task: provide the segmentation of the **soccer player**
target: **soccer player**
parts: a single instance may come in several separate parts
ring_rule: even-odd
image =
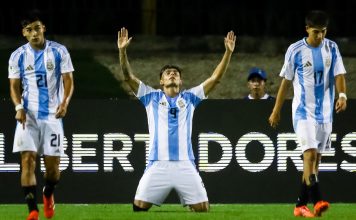
[[[265,90],[265,84],[267,80],[267,76],[266,72],[262,69],[256,67],[252,67],[249,71],[247,79],[248,83],[248,87],[250,91],[249,95],[245,97],[244,98],[244,99],[251,100],[259,100],[261,99],[274,100],[275,98],[268,94]]]
[[[347,105],[346,86],[344,75],[346,73],[340,53],[337,44],[329,39],[325,38],[329,19],[326,13],[322,11],[312,11],[305,17],[307,37],[289,46],[285,56],[285,61],[279,76],[283,77],[272,113],[269,118],[269,122],[272,127],[276,127],[280,119],[280,113],[286,94],[288,88],[292,81],[294,89],[294,95],[292,107],[292,112],[293,126],[303,153],[303,174],[301,184],[301,191],[294,212],[294,216],[310,217],[319,216],[329,208],[329,203],[323,200],[320,192],[318,174],[322,153],[330,148],[330,136],[332,131],[333,109],[335,94],[335,85],[338,96],[335,106],[336,113],[344,111]],[[314,213],[308,209],[307,204],[310,198],[314,205]]]
[[[231,56],[234,50],[236,38],[233,31],[229,31],[224,41],[225,47],[224,56],[210,77],[199,85],[188,90],[181,91],[182,81],[182,73],[180,68],[174,65],[165,65],[160,72],[160,83],[162,89],[154,89],[140,81],[134,74],[128,61],[126,50],[133,37],[128,38],[128,30],[122,27],[118,34],[118,42],[120,65],[126,81],[141,102],[145,106],[147,114],[150,138],[149,155],[149,162],[138,186],[133,205],[133,211],[147,211],[153,204],[160,206],[172,189],[176,190],[180,198],[182,205],[188,205],[192,211],[201,212],[205,212],[209,210],[209,204],[207,194],[200,176],[195,166],[191,140],[192,122],[193,114],[196,107],[219,82],[221,78],[226,71],[230,61]]]
[[[46,218],[51,218],[54,214],[54,189],[60,178],[60,173],[59,169],[60,157],[63,152],[63,134],[62,119],[66,114],[68,105],[73,92],[73,68],[70,56],[65,46],[45,39],[44,35],[46,28],[38,11],[32,11],[21,21],[22,29],[22,35],[27,39],[28,43],[20,47],[12,53],[9,62],[8,75],[10,82],[10,92],[11,98],[15,106],[17,125],[14,138],[13,152],[20,152],[21,158],[21,184],[29,210],[28,220],[38,220],[38,210],[36,196],[36,187],[37,183],[35,173],[37,155],[44,155],[44,161],[46,170],[44,176],[45,183],[43,191],[44,214]]]

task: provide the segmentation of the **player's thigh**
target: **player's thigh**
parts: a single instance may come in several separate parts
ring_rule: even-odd
[[[156,161],[145,170],[145,172],[140,180],[139,184],[136,191],[135,200],[139,200],[157,205],[160,205],[165,199],[168,195],[172,188],[170,177],[171,172],[164,164],[170,161]]]
[[[36,119],[27,114],[27,120],[25,124],[25,129],[21,123],[17,123],[16,129],[15,131],[13,147],[13,152],[20,152],[27,151],[38,152],[38,148],[40,143],[40,131],[37,125]]]
[[[59,157],[62,153],[63,155],[63,149],[64,135],[63,128],[61,120],[57,119],[53,119],[51,120],[43,121],[41,124],[41,145],[43,149],[43,154],[49,156],[54,156]]]
[[[176,171],[176,175],[174,175],[174,180],[175,185],[174,186],[180,198],[183,205],[189,205],[196,204],[208,201],[207,193],[203,182],[194,164],[190,161],[181,161],[182,163],[180,169]]]
[[[319,153],[322,153],[331,149],[331,137],[332,127],[332,123],[326,123],[324,124],[320,124],[317,128],[317,133],[316,138],[319,143],[318,149]]]
[[[301,146],[302,152],[303,152],[309,149],[317,149],[319,144],[317,140],[316,139],[316,127],[314,123],[314,122],[306,120],[299,120],[297,123],[297,127],[295,131],[297,136],[299,145]]]

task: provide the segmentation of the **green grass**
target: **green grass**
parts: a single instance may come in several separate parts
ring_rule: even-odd
[[[56,214],[53,220],[74,220],[91,220],[108,219],[159,220],[163,219],[176,220],[227,220],[239,219],[244,220],[273,220],[279,220],[296,219],[293,215],[294,204],[212,204],[211,209],[209,213],[193,213],[179,205],[165,204],[160,207],[153,207],[148,213],[133,213],[132,208],[130,204],[56,204]],[[356,219],[356,213],[355,204],[336,203],[331,205],[331,209],[322,216],[322,219],[343,219],[347,220]],[[0,219],[5,220],[25,219],[27,214],[27,209],[25,205],[0,205]],[[45,219],[41,211],[40,219]]]

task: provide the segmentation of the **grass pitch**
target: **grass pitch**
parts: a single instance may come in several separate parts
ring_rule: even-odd
[[[149,212],[143,213],[133,213],[131,204],[56,204],[56,213],[53,220],[101,220],[111,219],[148,220],[161,220],[165,219],[174,220],[233,220],[237,219],[246,220],[279,220],[296,219],[293,215],[294,204],[212,204],[211,209],[209,213],[194,213],[179,205],[165,204],[161,207],[153,207]],[[356,204],[332,203],[330,209],[321,218],[326,219],[338,220],[342,219],[347,220],[356,219]],[[0,205],[0,219],[5,220],[25,219],[27,216],[27,207],[24,205]],[[42,210],[42,205],[40,205],[40,219],[45,219]]]

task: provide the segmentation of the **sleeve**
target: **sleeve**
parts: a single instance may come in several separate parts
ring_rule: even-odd
[[[288,49],[285,55],[284,63],[280,73],[279,76],[284,78],[288,80],[293,80],[294,78],[294,63],[291,61],[293,61],[293,57],[292,44]]]
[[[151,87],[145,84],[141,81],[140,82],[140,83],[137,94],[134,95],[146,106],[151,101],[152,97],[155,92],[159,92],[159,90],[154,89]]]
[[[8,78],[17,79],[21,78],[20,77],[20,70],[18,62],[18,56],[16,56],[13,54],[12,54],[9,60],[8,67]]]
[[[203,85],[203,83],[186,91],[187,94],[189,94],[189,97],[191,101],[195,107],[203,100],[207,98],[205,95]]]
[[[335,43],[335,45],[332,52],[333,54],[333,59],[335,55],[335,57],[336,61],[335,59],[334,73],[335,77],[337,75],[343,74],[346,74],[346,72],[343,62],[342,57],[339,50],[337,45]]]
[[[64,73],[73,72],[74,70],[71,59],[70,55],[66,48],[63,46],[64,47],[61,61],[60,66],[62,75]]]

